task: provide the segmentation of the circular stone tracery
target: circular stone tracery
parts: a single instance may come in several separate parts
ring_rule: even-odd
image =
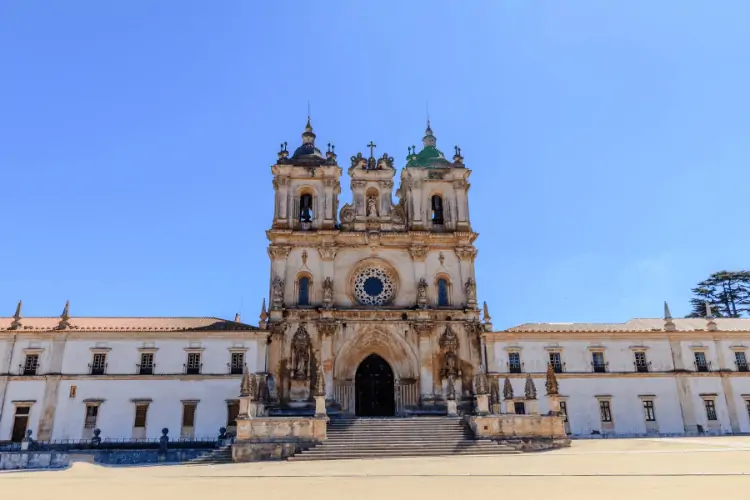
[[[361,270],[355,275],[354,282],[354,293],[360,304],[367,305],[383,305],[392,299],[394,292],[394,281],[391,275],[387,270],[377,267],[369,267]]]

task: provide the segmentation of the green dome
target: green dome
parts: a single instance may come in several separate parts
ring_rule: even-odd
[[[419,154],[410,153],[407,157],[407,162],[406,167],[439,168],[448,168],[453,165],[450,161],[446,159],[444,155],[436,146],[436,137],[434,136],[428,120],[427,128],[423,140],[423,150]]]

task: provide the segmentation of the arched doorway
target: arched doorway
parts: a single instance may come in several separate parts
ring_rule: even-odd
[[[362,361],[357,369],[355,380],[355,412],[357,416],[393,416],[395,412],[394,377],[393,371],[388,363],[381,357],[375,354],[371,354]]]

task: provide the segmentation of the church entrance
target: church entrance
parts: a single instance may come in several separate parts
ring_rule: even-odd
[[[395,411],[394,374],[389,364],[382,358],[375,354],[371,354],[361,362],[357,370],[355,378],[355,412],[357,416],[393,416]]]

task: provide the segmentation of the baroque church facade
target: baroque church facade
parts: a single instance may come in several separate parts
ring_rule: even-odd
[[[448,401],[456,401],[460,412],[474,412],[478,378],[486,382],[493,413],[548,413],[545,400],[527,407],[529,386],[543,387],[548,369],[556,373],[566,431],[573,436],[717,434],[750,432],[750,374],[746,357],[750,342],[750,319],[673,319],[665,303],[664,318],[631,320],[620,324],[527,324],[495,331],[486,305],[479,307],[474,266],[477,251],[469,209],[469,171],[458,147],[450,160],[444,156],[428,123],[421,150],[412,147],[399,174],[390,155],[375,156],[373,142],[368,153],[350,157],[351,202],[340,206],[342,168],[331,145],[324,154],[316,145],[316,135],[308,119],[300,146],[290,153],[284,143],[272,168],[274,196],[273,219],[267,232],[270,263],[268,305],[264,302],[257,326],[218,318],[97,318],[72,316],[68,303],[60,317],[25,318],[20,303],[12,317],[0,318],[0,441],[18,441],[30,430],[39,441],[89,439],[97,428],[104,439],[159,438],[162,427],[183,438],[213,437],[222,426],[234,431],[239,411],[239,383],[244,371],[259,375],[264,400],[272,415],[302,415],[314,412],[316,392],[323,390],[329,414],[368,416],[445,415]]]

